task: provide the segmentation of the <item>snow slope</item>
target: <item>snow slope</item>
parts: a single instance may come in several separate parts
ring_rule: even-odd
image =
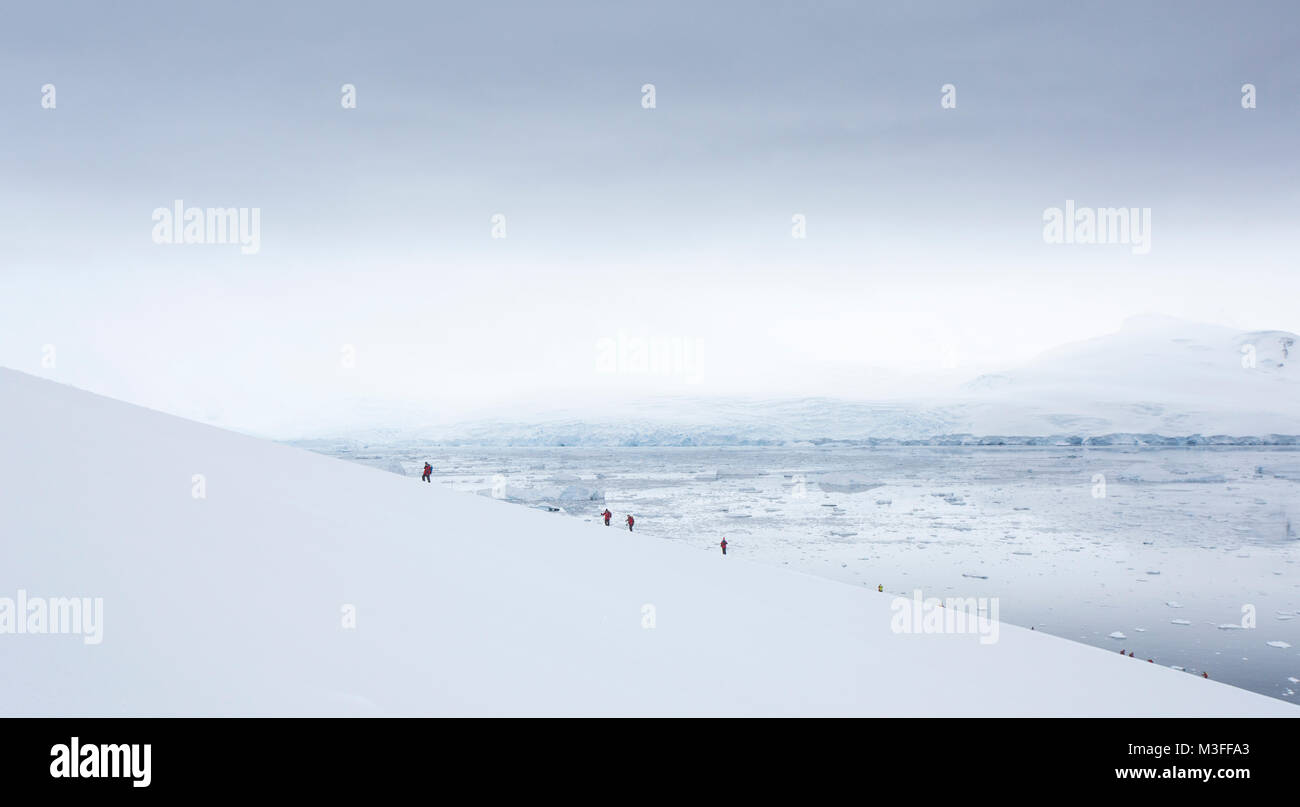
[[[7,662],[0,673],[0,713],[7,715],[292,715],[347,714],[519,715],[1297,715],[1296,706],[1113,653],[1004,625],[995,644],[982,644],[973,636],[894,635],[888,595],[564,518],[189,422],[6,370],[0,372],[0,595],[103,597],[104,641],[94,646],[68,635],[0,635]],[[341,608],[356,606],[356,629],[341,628]],[[655,606],[655,628],[643,628],[645,604]],[[204,476],[206,498],[193,497],[196,473]]]

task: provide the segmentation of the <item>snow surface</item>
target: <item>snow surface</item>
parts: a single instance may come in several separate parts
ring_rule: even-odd
[[[615,514],[636,513],[638,535],[714,554],[724,533],[734,557],[906,596],[917,588],[938,597],[998,596],[999,620],[1107,649],[1116,628],[1135,638],[1129,649],[1162,664],[1273,697],[1286,697],[1286,678],[1300,670],[1298,653],[1257,652],[1260,638],[1300,643],[1300,587],[1291,571],[1300,560],[1300,545],[1286,529],[1289,514],[1300,514],[1300,449],[1293,446],[1176,447],[1062,446],[540,447],[442,447],[426,443],[349,451],[342,445],[337,455],[375,465],[396,460],[413,476],[427,459],[435,463],[435,484],[532,505],[512,493],[561,477],[598,483],[605,493],[602,502],[558,501],[567,517],[594,522],[607,505]],[[884,484],[864,493],[826,492],[817,482],[828,475]],[[1270,636],[1250,630],[1218,630],[1219,623],[1241,622],[1245,603],[1267,620]],[[1105,478],[1105,495],[1098,499],[1098,473]]]
[[[7,715],[326,715],[330,714],[537,715],[1300,715],[1294,705],[1054,637],[1002,624],[997,643],[981,644],[976,637],[894,634],[890,596],[512,505],[187,421],[0,369],[0,524],[0,596],[103,597],[104,641],[94,646],[67,635],[0,635],[8,662],[0,676],[0,713]],[[355,606],[356,629],[341,627],[341,611]],[[207,498],[194,498],[195,474],[202,474]],[[644,627],[648,605],[654,607],[654,628]]]

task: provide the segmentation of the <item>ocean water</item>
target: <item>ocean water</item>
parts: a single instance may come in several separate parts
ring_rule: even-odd
[[[434,481],[469,494],[496,496],[609,530],[609,540],[626,540],[625,514],[633,513],[642,538],[682,542],[713,553],[725,535],[730,557],[792,569],[901,596],[996,598],[997,619],[1114,651],[1132,651],[1135,664],[1150,660],[1279,698],[1295,700],[1300,679],[1300,451],[1288,448],[880,447],[813,446],[712,448],[615,447],[477,448],[406,445],[380,447],[314,443],[313,449],[418,477],[425,459],[435,465]],[[597,516],[607,505],[616,516],[609,528]]]

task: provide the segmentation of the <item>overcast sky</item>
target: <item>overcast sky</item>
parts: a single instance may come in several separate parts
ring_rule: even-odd
[[[0,46],[0,364],[190,417],[275,436],[325,417],[346,425],[356,404],[400,403],[444,418],[580,402],[598,410],[631,395],[889,395],[898,375],[968,375],[1009,366],[1059,343],[1112,331],[1130,314],[1158,312],[1249,329],[1300,329],[1300,154],[1300,8],[1294,3],[986,3],[961,2],[723,3],[45,3],[7,10]],[[1151,208],[1150,252],[1139,255],[1125,244],[1046,244],[1043,212],[1069,201],[1088,208]],[[247,255],[235,244],[156,244],[154,209],[184,206],[257,209],[261,248]],[[637,349],[654,344],[668,351],[655,369],[638,363]],[[1256,109],[1242,108],[1244,83],[1256,86]],[[955,109],[942,106],[944,84],[955,86]],[[355,86],[355,109],[343,106],[343,84]],[[793,238],[794,215],[805,216],[806,238]],[[492,237],[495,215],[504,215],[505,238]]]

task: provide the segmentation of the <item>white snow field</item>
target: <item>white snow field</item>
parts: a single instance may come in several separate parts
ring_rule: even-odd
[[[970,635],[895,634],[889,595],[553,515],[168,416],[8,370],[0,372],[0,598],[103,597],[102,642],[90,645],[81,635],[4,633],[0,712],[6,715],[875,715],[1297,716],[1292,704],[1080,644],[1002,624],[995,644]],[[355,606],[355,629],[343,627],[345,606]],[[200,474],[207,498],[194,497]]]

